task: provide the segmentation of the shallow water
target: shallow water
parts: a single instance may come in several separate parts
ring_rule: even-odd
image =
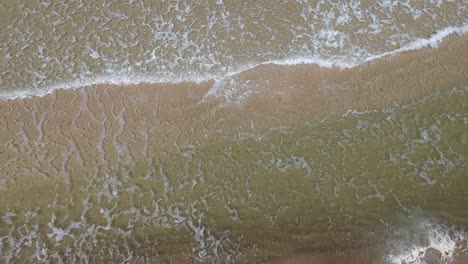
[[[295,64],[306,62],[327,66],[351,66],[430,37],[434,34],[443,30],[456,31],[468,23],[468,4],[464,1],[362,1],[356,0],[337,3],[326,1],[264,1],[252,3],[233,1],[203,1],[195,3],[181,0],[152,2],[131,0],[118,3],[110,1],[48,1],[29,0],[16,2],[8,1],[0,6],[0,89],[2,98],[12,98],[39,95],[61,88],[77,87],[98,83],[177,82],[187,80],[201,80],[218,79],[256,64],[268,62]]]
[[[338,252],[369,252],[368,263],[433,263],[449,263],[460,251],[468,255],[468,184],[466,178],[468,170],[468,106],[466,38],[468,31],[468,5],[466,1],[350,1],[335,3],[328,1],[183,1],[46,1],[28,0],[0,3],[0,133],[0,262],[11,263],[264,263],[297,254],[331,254]],[[163,83],[159,85],[123,86],[89,85]],[[369,110],[341,112],[349,106]],[[384,60],[398,55],[391,64]],[[53,91],[74,88],[78,91]],[[442,41],[449,42],[437,49]]]
[[[384,261],[422,259],[420,252],[430,247],[441,251],[445,259],[450,259],[458,244],[468,237],[458,226],[466,226],[468,195],[466,187],[467,155],[468,90],[460,88],[445,92],[440,92],[408,104],[396,105],[390,108],[363,113],[350,112],[342,117],[307,123],[304,127],[284,128],[259,137],[240,140],[215,139],[152,159],[141,160],[136,166],[123,166],[116,172],[104,176],[88,175],[67,185],[61,179],[24,183],[21,187],[28,192],[17,193],[9,188],[0,191],[3,202],[15,199],[2,214],[3,223],[0,229],[0,251],[5,262],[43,261],[48,262],[106,261],[209,262],[260,262],[299,250],[317,251],[374,246],[382,252]]]

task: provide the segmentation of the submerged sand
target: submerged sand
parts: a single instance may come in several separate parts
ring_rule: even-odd
[[[409,52],[351,69],[326,69],[313,65],[284,66],[264,65],[240,74],[234,78],[234,85],[220,87],[216,94],[222,96],[205,96],[215,82],[168,84],[145,84],[128,86],[100,85],[72,90],[60,90],[43,97],[0,101],[0,140],[2,148],[0,159],[3,174],[0,182],[3,187],[11,186],[11,182],[25,177],[56,178],[65,178],[69,180],[86,172],[92,173],[97,167],[101,174],[116,169],[118,165],[135,162],[142,158],[157,157],[161,151],[196,144],[214,136],[231,137],[260,137],[273,128],[292,127],[305,124],[306,122],[345,114],[348,110],[360,112],[384,108],[396,102],[407,102],[439,90],[464,86],[468,79],[468,36],[448,38],[438,49],[430,48]],[[224,89],[232,89],[231,101],[223,99]],[[246,83],[259,85],[241,86]]]
[[[468,36],[455,36],[447,39],[437,48],[427,48],[402,54],[350,69],[327,69],[312,65],[285,66],[263,65],[220,82],[165,84],[144,84],[127,86],[99,85],[71,90],[61,90],[43,97],[0,101],[0,166],[2,173],[0,180],[0,212],[33,208],[44,201],[53,201],[56,194],[66,190],[56,190],[62,181],[68,186],[84,182],[87,177],[100,177],[117,172],[124,166],[132,167],[150,160],[157,160],[164,154],[185,149],[210,140],[227,138],[237,140],[262,138],[274,131],[296,127],[303,127],[328,118],[339,117],[351,111],[363,112],[388,107],[396,103],[410,102],[432,93],[466,86],[468,79]],[[367,263],[375,263],[374,253],[364,253],[358,250],[345,253],[300,254],[290,259],[282,260],[278,263]],[[217,90],[213,95],[208,94],[214,85]],[[18,193],[28,193],[22,199],[18,199]],[[460,263],[467,259],[460,256]]]

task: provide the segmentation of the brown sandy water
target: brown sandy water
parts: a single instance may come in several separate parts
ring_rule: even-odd
[[[58,88],[78,87],[98,83],[119,83],[200,81],[219,78],[253,65],[270,61],[310,60],[325,64],[332,63],[343,66],[359,64],[367,58],[405,46],[416,40],[427,38],[444,29],[463,26],[468,23],[468,5],[463,1],[361,1],[357,0],[337,2],[319,0],[307,1],[259,1],[253,2],[212,0],[194,1],[149,1],[133,0],[113,2],[104,0],[56,1],[23,0],[19,1],[4,1],[0,8],[0,97],[11,98],[44,94]]]
[[[468,129],[468,37],[462,33],[467,16],[466,3],[459,1],[396,2],[386,1],[353,1],[337,4],[319,1],[289,1],[249,3],[221,1],[192,4],[182,1],[158,2],[128,1],[113,5],[103,1],[50,2],[23,1],[0,4],[1,97],[0,110],[0,263],[380,263],[467,263],[468,191]]]
[[[313,252],[284,260],[289,263],[316,259],[318,263],[360,262],[379,263],[414,246],[426,247],[435,240],[434,246],[448,254],[458,250],[451,242],[463,246],[465,235],[461,228],[467,225],[466,161],[467,67],[467,37],[452,37],[436,49],[423,49],[347,70],[325,69],[311,65],[286,66],[264,65],[234,77],[236,83],[247,83],[252,94],[241,102],[228,102],[219,97],[205,96],[215,83],[152,84],[131,86],[102,85],[71,90],[61,90],[47,96],[16,100],[3,100],[1,104],[2,180],[1,200],[2,222],[2,256],[5,261],[65,261],[196,262],[262,262],[298,252]],[[245,87],[239,84],[237,92],[242,93]]]

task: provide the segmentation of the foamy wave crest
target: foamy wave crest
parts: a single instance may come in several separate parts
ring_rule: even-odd
[[[468,24],[463,26],[457,27],[449,27],[439,31],[427,39],[420,39],[412,42],[407,45],[396,50],[377,55],[371,56],[364,61],[366,62],[371,61],[379,59],[397,54],[403,52],[417,50],[422,48],[429,47],[436,48],[444,39],[453,34],[458,35],[463,35],[468,33]]]
[[[262,63],[263,64],[291,65],[306,64],[315,64],[327,68],[335,67],[344,69],[356,67],[369,62],[396,55],[403,52],[416,50],[429,47],[435,48],[446,38],[451,35],[463,35],[468,33],[468,24],[458,27],[450,27],[442,29],[430,37],[416,40],[398,49],[380,54],[369,55],[369,56],[359,61],[348,61],[340,59],[331,59],[331,60],[318,57],[302,57],[290,58],[282,60],[278,60]]]
[[[467,240],[467,234],[454,228],[444,225],[433,223],[430,220],[426,219],[420,221],[417,225],[412,227],[407,230],[401,230],[407,237],[407,238],[395,241],[391,241],[397,246],[391,246],[392,248],[391,252],[388,256],[388,262],[394,264],[423,264],[427,263],[429,259],[435,260],[439,263],[450,263],[452,260],[455,252],[461,243]]]
[[[199,83],[213,79],[215,78],[205,78],[195,75],[186,79],[181,78],[177,79],[173,79],[159,78],[158,76],[154,76],[123,73],[114,73],[95,77],[87,77],[79,78],[65,82],[62,82],[47,86],[47,87],[40,89],[27,88],[10,91],[0,91],[0,99],[15,99],[28,98],[38,96],[44,96],[57,90],[66,89],[76,89],[89,86],[105,84],[114,85],[136,85],[145,83],[149,84],[162,83],[171,83],[194,82]]]
[[[442,30],[433,35],[429,38],[425,39],[419,39],[410,43],[407,45],[395,50],[376,55],[370,55],[360,60],[356,61],[339,59],[326,59],[318,57],[297,57],[280,60],[274,60],[250,66],[251,67],[244,66],[242,71],[233,72],[215,81],[216,82],[207,94],[206,97],[218,97],[237,104],[241,104],[247,96],[256,92],[252,91],[252,87],[235,78],[240,72],[250,70],[258,66],[267,64],[291,66],[308,64],[309,65],[317,65],[324,68],[331,68],[350,69],[368,63],[396,55],[403,52],[412,51],[428,47],[435,48],[447,37],[454,34],[459,35],[463,35],[468,33],[468,24],[460,27],[449,27]]]
[[[199,83],[211,80],[218,82],[234,77],[240,73],[250,70],[258,66],[270,64],[291,66],[305,64],[317,65],[324,68],[339,68],[344,69],[356,67],[374,61],[393,56],[403,52],[416,50],[429,47],[435,48],[446,38],[451,35],[463,35],[468,33],[468,24],[457,27],[447,27],[437,32],[429,38],[424,38],[416,40],[398,49],[378,54],[371,54],[359,60],[347,60],[340,58],[325,58],[318,56],[293,56],[283,59],[266,61],[261,63],[241,65],[234,70],[227,73],[201,75],[196,73],[186,74],[178,78],[168,78],[161,76],[155,76],[124,73],[113,73],[101,76],[81,78],[51,85],[38,89],[25,88],[12,91],[0,91],[0,99],[14,99],[27,98],[35,96],[43,96],[61,89],[76,89],[82,87],[101,84],[128,85],[133,85],[145,83],[171,83],[192,82]],[[216,96],[218,88],[216,84],[206,96]]]

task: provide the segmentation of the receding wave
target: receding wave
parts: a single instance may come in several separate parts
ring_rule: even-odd
[[[91,77],[85,77],[44,87],[38,90],[29,88],[10,91],[0,91],[0,98],[5,99],[9,99],[26,98],[36,96],[43,96],[60,89],[74,89],[87,86],[102,84],[131,85],[145,83],[169,83],[192,82],[200,83],[210,80],[220,81],[225,78],[234,76],[242,72],[253,69],[258,66],[267,64],[286,65],[313,64],[326,68],[351,68],[360,66],[360,65],[408,51],[412,51],[429,47],[436,48],[438,44],[450,35],[462,35],[468,33],[468,24],[458,27],[450,27],[442,29],[430,37],[416,40],[403,47],[387,52],[375,55],[371,55],[357,62],[349,61],[338,59],[327,59],[319,57],[293,57],[281,60],[272,60],[261,63],[241,66],[235,71],[222,75],[213,74],[204,76],[198,76],[186,79],[180,78],[172,79],[125,73],[124,74],[116,73],[90,78]],[[215,94],[215,89],[208,94]]]
[[[159,1],[131,0],[60,1],[20,0],[0,3],[0,216],[0,261],[7,263],[116,263],[262,263],[303,258],[315,263],[466,263],[468,259],[468,197],[466,181],[468,151],[468,2],[452,0],[409,1],[389,0],[365,1],[332,1],[322,0],[266,1],[181,0]]]

